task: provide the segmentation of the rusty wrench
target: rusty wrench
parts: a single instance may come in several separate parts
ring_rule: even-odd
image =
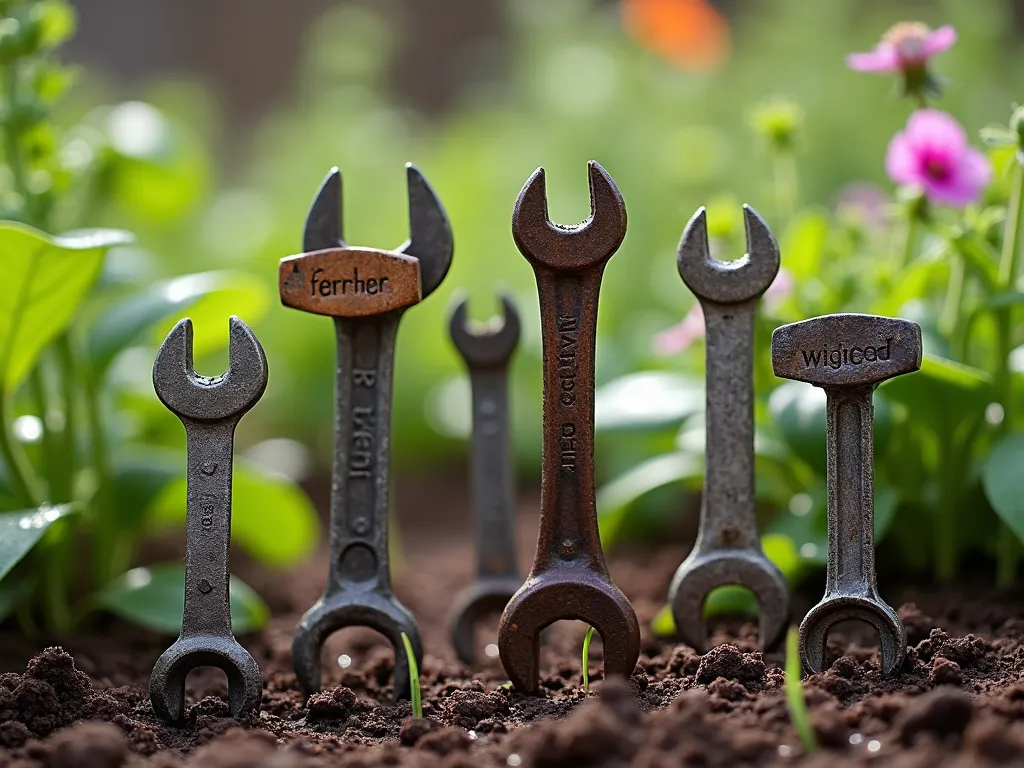
[[[410,239],[395,251],[350,247],[342,241],[341,176],[336,168],[328,175],[311,207],[303,236],[306,253],[281,260],[279,272],[280,297],[285,305],[334,318],[337,338],[335,440],[331,497],[330,564],[325,593],[302,617],[293,637],[293,663],[300,686],[308,696],[321,689],[320,651],[324,640],[329,634],[348,626],[369,626],[387,637],[395,650],[394,687],[396,698],[410,697],[409,666],[400,634],[409,636],[418,665],[423,657],[420,633],[411,613],[396,599],[391,586],[388,547],[390,420],[395,339],[403,311],[436,290],[449,270],[453,248],[452,232],[442,205],[417,168],[406,166],[410,217]]]
[[[752,207],[744,206],[748,253],[734,262],[721,262],[710,257],[705,210],[700,208],[686,226],[678,250],[678,273],[701,303],[706,323],[706,464],[698,538],[692,551],[677,570],[668,593],[677,630],[686,643],[703,652],[707,640],[701,608],[710,590],[726,584],[739,584],[753,591],[760,603],[760,640],[768,647],[782,634],[788,615],[790,593],[780,572],[763,554],[758,535],[755,505],[753,359],[754,323],[757,302],[777,275],[781,260],[774,236]]]
[[[828,631],[840,621],[859,620],[872,625],[878,632],[882,675],[888,677],[900,668],[906,655],[907,634],[896,612],[878,594],[873,549],[873,389],[886,379],[920,370],[922,351],[921,328],[915,323],[901,319],[855,314],[839,314],[820,317],[776,328],[772,338],[772,361],[776,376],[807,382],[823,388],[827,397],[827,508],[828,552],[825,595],[803,620],[800,627],[800,648],[804,668],[816,673],[823,670]]]
[[[461,299],[456,305],[450,319],[450,336],[468,369],[471,383],[472,411],[471,488],[476,525],[477,573],[474,583],[457,596],[451,631],[452,643],[459,660],[470,666],[475,660],[474,625],[482,616],[500,612],[523,583],[516,566],[514,518],[515,506],[513,454],[509,424],[508,366],[519,340],[521,327],[519,315],[510,295],[501,296],[504,318],[499,328],[493,325],[481,332],[470,328],[466,315],[467,299]]]
[[[183,620],[179,638],[157,659],[150,680],[150,698],[155,711],[163,720],[178,721],[184,716],[185,680],[191,670],[201,666],[215,666],[226,672],[229,688],[229,712],[240,720],[258,714],[262,696],[262,679],[257,663],[232,635],[229,589],[229,555],[231,512],[233,433],[242,416],[255,405],[266,389],[268,374],[267,360],[257,338],[241,319],[230,317],[229,372],[213,378],[196,375],[193,366],[193,326],[188,318],[177,323],[161,345],[154,363],[153,382],[160,401],[180,419],[187,433],[187,468],[185,594]]]
[[[604,267],[621,243],[626,233],[626,205],[612,179],[600,165],[592,161],[588,166],[592,216],[576,227],[555,226],[548,218],[544,170],[535,170],[519,194],[512,217],[512,234],[519,249],[534,268],[539,293],[543,346],[543,429],[541,515],[536,556],[528,578],[506,607],[499,624],[499,652],[504,667],[515,688],[534,694],[539,686],[539,631],[559,619],[583,620],[598,630],[604,643],[605,675],[630,676],[639,656],[640,638],[639,625],[631,604],[610,578],[600,542],[595,501],[594,458],[594,390],[597,305]]]

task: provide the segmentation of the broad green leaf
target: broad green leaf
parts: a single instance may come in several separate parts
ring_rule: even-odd
[[[0,622],[4,621],[7,617],[11,615],[22,600],[28,597],[35,583],[33,574],[18,572],[7,577],[0,581]]]
[[[993,399],[990,377],[986,372],[946,359],[926,354],[919,372],[892,379],[882,385],[882,391],[889,400],[900,403],[908,409],[911,419],[919,423],[929,425],[940,434],[946,431],[968,423],[971,418],[982,418],[985,408]]]
[[[768,400],[769,411],[782,437],[793,453],[812,467],[820,474],[825,473],[826,425],[826,397],[823,389],[800,382],[786,382],[773,390]]]
[[[600,533],[603,545],[608,548],[617,539],[632,504],[646,494],[660,487],[684,480],[702,478],[704,470],[703,456],[680,452],[675,452],[652,458],[640,464],[602,487],[597,494]]]
[[[874,543],[879,543],[884,539],[893,521],[900,499],[899,491],[892,486],[875,483],[873,506],[874,512]]]
[[[236,462],[234,466],[231,533],[233,541],[246,550],[252,557],[269,566],[280,566],[293,563],[308,555],[315,545],[318,532],[318,518],[312,503],[298,485],[283,477],[263,473],[243,463]],[[154,500],[147,516],[151,524],[181,523],[185,520],[186,478],[180,476],[162,489]],[[180,471],[185,472],[183,463]]]
[[[821,260],[829,230],[829,222],[825,213],[814,209],[808,209],[795,215],[786,227],[781,238],[780,249],[784,257],[786,269],[796,278],[819,275]]]
[[[703,411],[705,404],[705,391],[703,381],[679,374],[661,371],[650,371],[626,375],[612,381],[598,389],[595,394],[595,428],[602,431],[621,430],[650,430],[677,424],[694,414]]]
[[[1024,541],[1024,460],[1024,433],[1016,433],[1007,436],[997,443],[983,463],[982,470],[982,483],[986,497],[995,512],[1020,540]]]
[[[0,387],[7,392],[13,392],[34,366],[42,350],[68,327],[81,303],[99,275],[105,253],[112,246],[129,242],[132,237],[124,232],[113,230],[91,230],[54,237],[24,225],[11,222],[0,222],[0,257],[7,282],[0,296]]]
[[[214,327],[207,327],[207,315],[215,316],[219,307],[233,306],[229,314],[243,313],[248,320],[255,321],[263,312],[267,301],[256,298],[266,292],[258,280],[247,274],[229,271],[218,271],[187,275],[158,282],[111,305],[90,327],[86,340],[86,353],[90,360],[94,377],[100,378],[117,354],[140,339],[157,323],[171,317],[172,325],[180,319],[181,313],[199,303],[195,310],[199,317],[193,316],[196,338],[214,336],[196,344],[198,349],[222,346],[228,342],[225,328],[212,317]],[[208,297],[216,304],[212,307],[204,307],[200,302]],[[249,294],[248,300],[239,294]]]
[[[45,505],[39,508],[0,514],[0,580],[8,574],[40,540],[47,530],[55,521],[78,511],[75,505],[49,506]]]
[[[952,243],[965,262],[984,282],[988,289],[992,290],[998,282],[998,256],[993,251],[990,245],[975,234],[965,233],[953,239]]]
[[[184,565],[169,563],[132,569],[106,585],[95,595],[99,605],[129,622],[163,634],[174,635],[180,633],[184,607]],[[254,590],[233,575],[229,581],[232,628],[235,633],[244,633],[257,630],[264,626],[270,614],[265,603]]]
[[[135,531],[143,527],[147,521],[146,513],[162,490],[181,475],[187,462],[186,455],[181,451],[155,449],[149,446],[130,446],[130,450],[115,459],[113,473],[113,495],[115,512],[120,528],[126,531]]]
[[[229,341],[228,320],[231,315],[237,315],[250,325],[254,325],[264,317],[269,306],[268,292],[263,281],[252,274],[240,272],[212,272],[187,276],[175,288],[179,291],[188,291],[194,294],[187,313],[193,322],[194,332],[193,347],[196,358],[226,347]],[[154,341],[161,342],[170,330],[182,318],[175,316],[159,323],[153,336]]]

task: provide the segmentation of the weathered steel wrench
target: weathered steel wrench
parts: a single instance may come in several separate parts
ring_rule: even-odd
[[[915,323],[901,319],[855,314],[838,314],[819,317],[777,328],[772,337],[772,363],[776,376],[807,382],[823,388],[827,397],[827,506],[828,552],[825,596],[803,619],[800,628],[800,651],[805,670],[822,672],[828,632],[838,622],[855,619],[871,624],[878,632],[882,675],[889,676],[900,668],[906,655],[907,634],[896,612],[880,598],[877,590],[873,542],[873,416],[872,391],[884,380],[919,370],[922,357],[921,328]]]
[[[517,572],[514,522],[515,502],[513,457],[509,424],[508,365],[520,337],[520,319],[511,296],[504,294],[502,298],[504,317],[501,326],[479,332],[470,328],[466,316],[467,299],[457,302],[450,321],[450,334],[470,373],[473,418],[471,465],[471,487],[476,524],[477,578],[457,599],[451,633],[453,646],[459,659],[469,666],[475,661],[475,623],[484,616],[500,612],[523,583]]]
[[[548,220],[544,170],[536,169],[519,194],[513,214],[512,231],[517,246],[534,268],[539,292],[543,346],[543,429],[541,515],[536,558],[526,582],[509,602],[500,620],[498,647],[503,666],[516,689],[535,694],[539,684],[539,631],[562,618],[581,620],[596,628],[603,640],[606,675],[630,676],[639,656],[640,638],[639,625],[631,604],[610,579],[600,542],[595,501],[594,460],[594,391],[596,324],[599,293],[604,267],[621,243],[626,231],[626,207],[611,177],[595,162],[589,164],[591,217],[576,227],[555,226]]]
[[[449,270],[454,245],[449,222],[439,200],[419,171],[409,164],[407,168],[411,239],[394,251],[351,247],[342,241],[341,178],[336,168],[326,178],[310,210],[304,234],[305,253],[281,260],[278,280],[283,305],[335,318],[337,342],[335,444],[331,498],[330,567],[324,595],[303,616],[293,637],[293,663],[300,686],[308,696],[319,690],[321,679],[320,652],[325,637],[346,626],[369,626],[389,638],[395,650],[394,688],[397,699],[410,696],[409,667],[400,634],[408,635],[418,664],[423,656],[420,634],[411,613],[396,599],[391,588],[388,549],[390,418],[395,340],[399,321],[405,309],[419,302],[437,288]]]
[[[758,535],[755,505],[753,357],[755,305],[779,272],[780,258],[777,243],[767,226],[753,209],[744,205],[748,253],[732,263],[713,260],[709,252],[705,210],[701,207],[686,226],[678,250],[678,272],[702,305],[706,327],[706,465],[699,530],[696,544],[671,581],[669,597],[677,630],[685,642],[702,652],[707,641],[701,608],[712,588],[734,583],[750,589],[760,602],[760,640],[768,647],[782,634],[788,615],[790,593],[780,571],[764,556]]]
[[[169,721],[180,721],[184,714],[185,684],[188,673],[199,666],[215,666],[226,672],[229,688],[229,710],[232,716],[242,720],[258,713],[262,696],[262,678],[256,661],[232,636],[229,590],[229,555],[231,508],[233,435],[240,418],[261,398],[268,381],[267,361],[257,338],[241,319],[230,317],[229,372],[214,379],[197,375],[193,368],[193,329],[190,319],[181,320],[166,337],[155,359],[153,377],[155,390],[162,403],[181,420],[187,433],[187,468],[185,595],[181,636],[157,659],[150,680],[150,698],[156,714]]]

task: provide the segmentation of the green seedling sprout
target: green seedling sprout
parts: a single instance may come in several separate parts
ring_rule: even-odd
[[[412,701],[413,716],[422,719],[423,715],[420,684],[418,667],[410,640],[406,633],[402,632],[401,635],[409,666],[410,686]]]
[[[785,686],[787,705],[794,728],[806,754],[815,754],[819,749],[813,729],[811,726],[801,684],[802,670],[799,654],[798,628],[794,626],[788,630],[786,641],[786,648],[785,671],[786,675]]]
[[[588,672],[589,650],[591,640],[594,633],[594,627],[590,626],[584,639],[582,651],[582,666],[583,688],[585,694],[589,692],[589,676]]]

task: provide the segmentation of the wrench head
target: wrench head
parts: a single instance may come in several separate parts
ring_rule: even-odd
[[[418,169],[411,164],[406,164],[410,225],[410,238],[395,250],[399,253],[418,260],[421,283],[421,298],[425,298],[439,286],[449,270],[453,253],[453,235],[447,215],[437,195]],[[348,247],[343,238],[342,183],[340,171],[336,167],[331,169],[321,186],[307,215],[303,239],[303,248],[306,253]]]
[[[241,319],[232,315],[229,321],[229,369],[225,374],[215,377],[198,376],[193,367],[193,326],[189,317],[179,321],[164,340],[154,361],[153,378],[156,394],[166,407],[179,417],[199,421],[210,421],[239,418],[256,404],[266,389],[268,377],[268,366],[264,352],[255,335]]]
[[[789,592],[787,584],[777,567],[760,552],[747,549],[717,549],[705,553],[693,552],[678,568],[671,583],[668,595],[677,631],[685,643],[700,652],[706,651],[706,633],[702,609],[707,596],[714,588],[726,585],[739,585],[753,592],[759,603],[759,631],[762,647],[771,647],[783,633],[789,617]]]
[[[500,326],[496,327],[492,320],[482,331],[473,328],[468,320],[466,311],[468,299],[464,297],[457,300],[449,322],[450,335],[455,346],[470,368],[499,367],[507,363],[517,346],[521,331],[521,324],[519,315],[512,297],[504,292],[501,297],[503,316]]]
[[[240,720],[246,720],[257,716],[261,705],[263,686],[260,670],[256,661],[233,637],[209,636],[198,635],[180,638],[161,655],[154,666],[150,682],[150,699],[155,712],[163,719],[172,722],[181,722],[185,712],[185,686],[188,673],[199,667],[210,666],[222,669],[228,678],[230,716]]]
[[[528,694],[536,694],[539,686],[539,640],[541,630],[559,620],[580,620],[594,627],[603,640],[605,676],[617,675],[629,678],[634,669],[640,653],[640,629],[634,610],[625,595],[606,577],[589,570],[565,568],[531,575],[506,606],[499,623],[498,645],[501,660],[506,673],[516,689]]]
[[[862,621],[874,627],[878,634],[882,677],[888,677],[899,671],[906,657],[907,639],[906,631],[894,609],[874,594],[869,596],[827,596],[809,611],[801,623],[799,630],[800,655],[804,668],[813,674],[824,671],[824,657],[829,630],[838,623],[850,620]]]
[[[472,666],[476,658],[475,624],[483,618],[501,613],[523,583],[516,577],[491,577],[478,580],[464,590],[456,599],[456,606],[451,626],[452,645],[459,660],[468,666]]]
[[[603,264],[615,253],[625,237],[627,221],[625,204],[613,179],[596,161],[590,161],[588,165],[591,211],[589,218],[575,226],[556,225],[549,221],[544,168],[538,168],[529,178],[517,198],[512,217],[512,234],[518,248],[534,266],[541,266],[560,271],[576,271]]]
[[[759,214],[747,204],[743,207],[746,235],[747,251],[741,258],[726,263],[712,258],[709,249],[705,207],[701,207],[688,222],[681,238],[677,253],[677,266],[681,278],[699,300],[724,304],[743,303],[760,297],[772,283],[780,268],[779,248],[774,236]]]
[[[419,630],[410,612],[393,596],[383,596],[375,592],[361,592],[349,591],[325,595],[304,614],[294,633],[292,649],[294,669],[301,688],[307,697],[321,689],[321,650],[323,643],[330,634],[349,626],[366,626],[386,636],[394,648],[394,690],[396,699],[407,699],[411,697],[410,669],[401,635],[405,633],[409,638],[418,667],[422,665],[422,644]]]

